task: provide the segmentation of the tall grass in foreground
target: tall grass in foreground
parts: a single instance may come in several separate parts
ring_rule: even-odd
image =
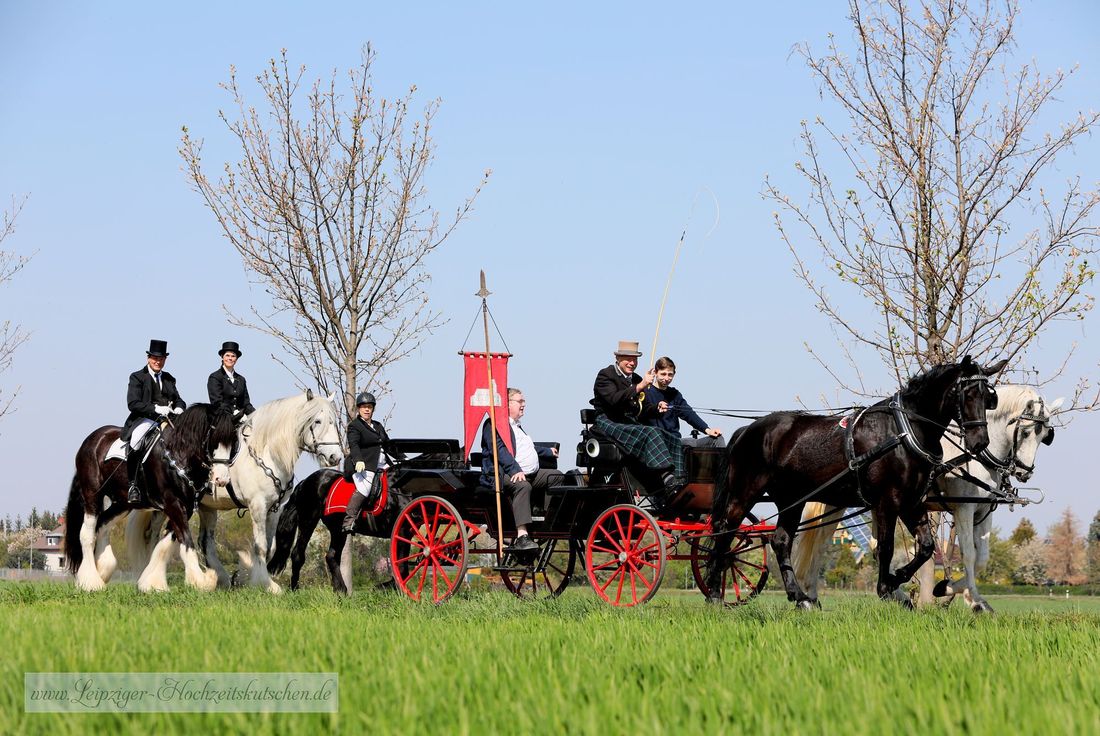
[[[826,611],[798,614],[779,596],[767,596],[736,610],[711,610],[699,597],[659,596],[640,610],[613,610],[591,597],[570,592],[558,600],[531,605],[497,592],[460,597],[439,608],[414,604],[395,595],[369,592],[340,600],[321,588],[275,597],[246,589],[202,595],[186,590],[147,597],[120,585],[91,596],[59,584],[0,584],[0,615],[8,648],[0,662],[0,733],[100,734],[121,733],[311,734],[332,731],[347,733],[684,733],[1004,733],[1100,733],[1100,615],[1067,605],[1059,613],[1007,612],[977,618],[962,608],[911,613],[860,595],[826,599]],[[24,671],[334,671],[340,675],[340,714],[23,714]]]

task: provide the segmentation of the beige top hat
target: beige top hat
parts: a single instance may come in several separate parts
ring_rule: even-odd
[[[638,350],[639,346],[639,341],[624,341],[620,340],[614,354],[617,356],[630,356],[637,357],[643,354]]]

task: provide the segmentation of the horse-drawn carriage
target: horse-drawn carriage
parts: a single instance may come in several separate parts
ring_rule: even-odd
[[[577,469],[567,472],[561,485],[535,492],[532,503],[536,522],[530,534],[539,549],[523,554],[509,554],[489,568],[510,592],[522,598],[557,597],[576,578],[578,563],[598,596],[617,607],[641,604],[658,592],[668,560],[688,560],[697,585],[705,595],[704,572],[709,553],[709,512],[722,448],[685,447],[689,483],[671,499],[649,490],[660,487],[594,427],[592,409],[581,411],[583,428],[577,450]],[[498,548],[489,541],[514,538],[515,527],[508,504],[503,504],[501,528],[497,528],[495,489],[481,485],[481,456],[474,452],[467,461],[457,440],[393,440],[392,449],[406,457],[387,470],[384,497],[362,512],[357,532],[389,537],[389,558],[397,587],[411,598],[442,602],[459,590],[474,559],[482,555],[496,559]],[[738,528],[723,583],[723,593],[730,604],[746,602],[762,589],[768,577],[765,543],[773,527],[752,519]],[[291,526],[299,526],[299,543],[308,537],[316,521],[302,508],[326,497],[326,518],[338,520],[343,506],[332,497],[350,491],[334,471],[318,471],[318,481],[296,491],[280,528],[275,569],[285,563]],[[335,560],[340,551],[332,549],[328,561],[337,589]],[[304,554],[304,545],[294,559],[293,586]],[[344,547],[334,524],[329,523],[337,547]],[[556,467],[556,458],[542,458],[545,467]]]

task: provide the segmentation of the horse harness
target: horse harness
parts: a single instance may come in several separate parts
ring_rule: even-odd
[[[972,459],[976,460],[990,471],[999,473],[1000,479],[998,488],[994,488],[984,481],[973,476],[962,467],[957,469],[958,476],[990,494],[989,508],[978,522],[979,523],[990,515],[998,503],[1027,503],[1028,499],[1022,499],[1011,486],[1011,478],[1019,467],[1029,473],[1034,473],[1035,465],[1022,462],[1018,456],[1021,432],[1024,420],[1032,422],[1036,425],[1049,428],[1051,417],[1041,410],[1046,407],[1040,396],[1039,400],[1040,412],[1036,414],[1026,410],[1018,416],[1009,421],[1007,425],[1014,425],[1011,451],[1008,459],[1001,459],[986,448],[976,456],[964,452],[961,456],[967,462]],[[968,501],[969,497],[954,498],[941,495],[931,499],[939,502],[960,501]]]
[[[258,466],[271,481],[277,495],[275,501],[271,504],[270,511],[278,508],[286,494],[294,485],[294,478],[293,473],[285,485],[247,441],[250,436],[251,424],[251,416],[242,423],[241,430],[241,440],[247,447],[250,456]],[[321,446],[331,445],[340,446],[340,442],[323,442],[317,439],[312,423],[309,430],[312,447],[307,445],[303,448],[315,455],[319,454]],[[232,488],[232,483],[228,482],[225,487],[228,495],[238,510],[238,515],[242,516],[248,506],[241,501]],[[210,465],[225,465],[227,469],[235,462],[239,452],[226,459],[211,458]],[[204,489],[210,487],[209,481]]]
[[[928,422],[932,421],[914,413],[903,406],[901,391],[897,391],[890,399],[886,406],[878,405],[862,408],[851,421],[841,422],[846,432],[844,445],[848,464],[845,468],[806,495],[776,513],[773,518],[808,501],[826,489],[850,474],[855,474],[855,493],[863,508],[871,508],[863,493],[863,470],[869,465],[894,450],[900,445],[932,465],[932,470],[918,498],[925,498],[932,483],[941,475],[955,470],[969,461],[969,455],[964,453],[965,459],[956,458],[945,463],[942,452],[931,452],[920,446],[913,435],[913,430],[910,415]],[[898,432],[863,454],[856,455],[854,432],[856,425],[868,413],[890,411]],[[957,389],[966,384],[977,383],[984,385],[987,392],[997,396],[988,386],[988,378],[983,374],[971,376],[959,376],[956,380],[956,422],[963,428],[988,425],[984,412],[981,418],[968,420],[964,418],[964,392]]]

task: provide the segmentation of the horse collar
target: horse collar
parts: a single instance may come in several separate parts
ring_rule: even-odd
[[[942,451],[935,453],[931,453],[921,446],[916,440],[913,433],[914,431],[907,410],[903,407],[901,393],[899,390],[891,399],[889,405],[892,412],[899,432],[899,436],[906,448],[934,466],[942,463],[943,459]]]

